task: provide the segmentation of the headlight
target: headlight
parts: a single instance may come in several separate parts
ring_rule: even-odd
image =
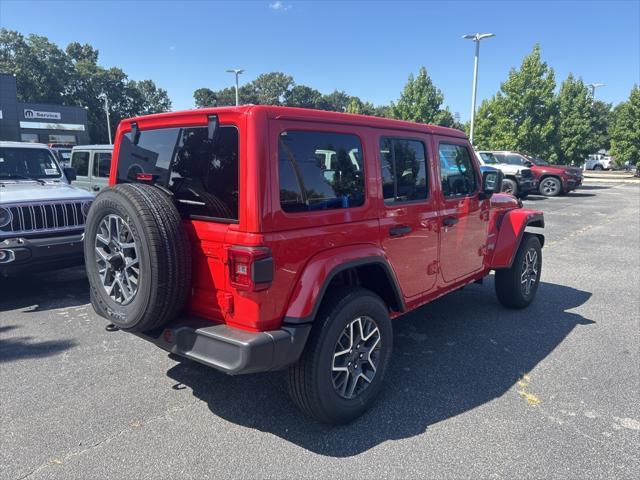
[[[82,213],[85,218],[87,217],[90,207],[92,203],[91,201],[86,201],[82,203],[81,208]]]
[[[0,207],[0,227],[4,227],[8,225],[12,222],[12,215],[10,211],[8,209]]]

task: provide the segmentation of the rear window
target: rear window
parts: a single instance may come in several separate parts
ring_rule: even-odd
[[[233,221],[238,221],[238,161],[239,157],[238,132],[234,126],[220,126],[213,141],[208,140],[207,127],[157,129],[140,131],[138,141],[134,144],[129,133],[121,138],[117,172],[117,183],[136,181],[138,173],[149,173],[153,175],[153,182],[169,189],[174,195],[174,199],[182,215],[196,218],[200,217]]]
[[[286,212],[299,212],[356,207],[364,204],[364,165],[360,140],[356,135],[323,132],[301,131],[286,131],[280,135],[278,148],[280,197],[281,208]]]
[[[57,178],[61,176],[61,172],[53,155],[48,149],[42,148],[20,148],[2,147],[0,150],[0,178],[8,179],[20,179],[24,177],[39,178]]]

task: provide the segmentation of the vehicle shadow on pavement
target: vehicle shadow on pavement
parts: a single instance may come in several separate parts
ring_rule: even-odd
[[[12,310],[39,311],[83,305],[89,302],[89,288],[84,267],[80,266],[49,272],[30,274],[7,278],[0,277],[0,312]]]
[[[592,185],[584,185],[584,184],[579,187],[580,191],[585,190],[595,190],[610,189],[611,187],[612,186]]]
[[[484,285],[473,285],[444,297],[394,321],[394,353],[382,395],[372,409],[352,424],[336,427],[321,425],[303,416],[289,399],[284,386],[284,375],[276,373],[231,377],[190,361],[179,363],[166,373],[173,380],[191,389],[196,397],[207,403],[212,413],[230,422],[270,433],[318,454],[335,457],[349,457],[366,451],[386,441],[407,438],[423,433],[432,425],[471,410],[501,396],[514,387],[520,378],[548,356],[577,326],[596,323],[570,311],[590,299],[591,293],[556,284],[540,283],[536,301],[529,308],[522,310],[509,310],[499,305],[493,293],[493,280],[489,276]]]
[[[585,193],[572,191],[567,194],[566,193],[566,197],[572,198],[573,197],[593,197],[597,195],[594,193]]]
[[[20,327],[7,325],[5,326],[0,326],[0,363],[33,358],[38,358],[52,356],[76,346],[76,342],[71,340],[33,342],[31,337],[21,337],[3,338],[5,332],[19,328]]]

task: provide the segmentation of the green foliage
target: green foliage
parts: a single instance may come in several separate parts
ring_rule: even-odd
[[[596,152],[600,147],[594,134],[594,127],[592,119],[592,100],[588,90],[581,79],[575,79],[571,73],[561,85],[557,100],[559,120],[558,129],[558,159],[560,163],[568,164],[572,162],[579,163],[590,153]]]
[[[537,44],[531,53],[525,57],[519,70],[512,69],[506,81],[502,83],[500,91],[490,99],[482,102],[477,114],[474,135],[474,141],[479,148],[517,150],[552,161],[556,160],[557,105],[554,93],[555,85],[554,71],[541,59],[539,46]]]
[[[285,94],[285,105],[303,108],[318,109],[322,103],[322,94],[317,90],[304,85],[296,85]]]
[[[631,91],[628,101],[621,103],[614,109],[610,128],[611,142],[611,147],[610,154],[616,158],[616,162],[620,165],[628,161],[632,165],[640,161],[640,89],[638,85],[634,85]]]
[[[111,126],[113,132],[121,119],[138,115],[170,110],[171,104],[166,91],[157,87],[152,80],[133,81],[119,68],[106,69],[98,64],[99,51],[87,44],[70,43],[64,51],[45,37],[36,35],[24,36],[17,32],[2,28],[0,32],[0,71],[15,75],[17,84],[19,102],[59,103],[63,105],[80,106],[87,108],[90,138],[94,143],[108,142],[107,126],[102,101],[97,98],[100,93],[106,94],[109,101]]]
[[[195,104],[197,108],[211,107],[215,107],[217,104],[217,97],[216,92],[210,89],[205,87],[206,88],[200,88],[194,91],[193,97],[194,95]]]
[[[442,105],[444,98],[442,93],[433,83],[431,79],[428,75],[425,67],[421,67],[416,78],[410,75],[398,101],[391,104],[391,111],[394,118],[421,123],[428,123],[448,126],[452,126],[454,123],[453,115],[447,110],[442,110]]]

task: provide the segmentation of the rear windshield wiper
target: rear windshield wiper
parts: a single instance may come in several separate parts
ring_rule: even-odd
[[[43,180],[38,178],[16,174],[0,174],[0,178],[6,178],[10,179],[15,178],[30,180],[35,181],[43,185],[46,185],[46,182]]]

